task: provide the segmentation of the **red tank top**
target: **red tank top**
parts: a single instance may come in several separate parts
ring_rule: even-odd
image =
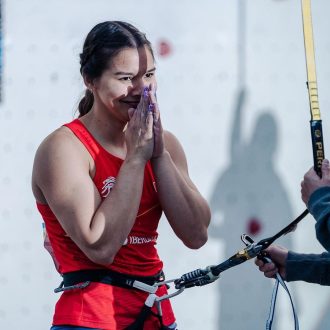
[[[155,246],[158,234],[157,229],[162,212],[159,202],[150,161],[145,168],[142,196],[136,220],[133,227],[124,244],[120,249],[114,259],[113,263],[106,267],[96,264],[90,260],[66,234],[48,205],[37,203],[37,207],[43,218],[50,244],[55,264],[59,272],[63,273],[86,269],[98,269],[107,268],[117,272],[131,275],[150,276],[157,274],[162,268],[163,264],[159,258]],[[68,324],[105,329],[121,329],[133,322],[146,297],[145,292],[120,288],[98,283],[93,283],[85,289],[74,290],[63,293],[56,306],[53,325]],[[103,200],[107,197],[114,185],[123,160],[107,152],[94,138],[78,118],[65,126],[71,130],[86,148],[94,160],[96,170],[93,180]],[[175,321],[169,302],[165,301],[163,305],[164,317],[164,323],[170,324]],[[150,329],[155,329],[155,323],[151,323]],[[159,322],[155,318],[152,322]],[[161,288],[162,295],[165,289]]]

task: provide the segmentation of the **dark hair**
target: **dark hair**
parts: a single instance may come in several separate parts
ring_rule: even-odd
[[[80,71],[83,77],[85,77],[91,81],[101,76],[104,70],[106,70],[112,58],[118,54],[123,48],[137,48],[147,46],[154,57],[151,44],[146,37],[146,35],[130,24],[122,21],[107,21],[98,24],[89,32],[85,40],[82,53],[80,55]],[[80,100],[78,108],[80,117],[89,112],[92,107],[94,100],[93,93],[86,88],[85,96]]]

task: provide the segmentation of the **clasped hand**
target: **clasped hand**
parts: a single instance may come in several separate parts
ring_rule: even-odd
[[[140,101],[136,109],[130,108],[128,112],[129,116],[129,121],[125,132],[125,136],[127,148],[127,157],[136,157],[146,162],[152,158],[156,158],[162,155],[164,151],[164,141],[162,124],[161,123],[159,110],[155,94],[155,85],[153,84],[143,90]]]

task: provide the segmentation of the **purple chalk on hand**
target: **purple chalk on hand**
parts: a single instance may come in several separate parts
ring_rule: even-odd
[[[148,108],[148,112],[153,112],[154,108],[154,105],[153,104],[149,104]]]
[[[148,97],[149,93],[149,88],[148,87],[144,87],[143,93],[144,97]]]

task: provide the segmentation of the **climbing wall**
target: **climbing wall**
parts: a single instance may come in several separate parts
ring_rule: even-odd
[[[164,127],[174,133],[182,143],[188,159],[190,176],[213,208],[208,243],[198,251],[188,250],[174,235],[164,217],[159,229],[160,237],[158,245],[160,255],[164,260],[167,278],[172,278],[197,268],[221,262],[242,246],[239,237],[244,232],[258,238],[271,235],[304,210],[300,197],[300,182],[304,173],[312,166],[312,157],[309,127],[309,111],[305,67],[300,2],[287,0],[246,0],[245,51],[245,74],[243,87],[239,63],[239,0],[169,1],[59,0],[6,0],[1,2],[0,71],[1,90],[0,111],[0,148],[2,157],[0,180],[0,264],[0,329],[25,329],[44,330],[50,327],[54,305],[58,296],[52,292],[61,280],[43,246],[42,225],[30,188],[32,162],[37,147],[46,135],[74,117],[77,105],[83,93],[83,85],[79,72],[79,53],[86,34],[96,23],[106,20],[126,20],[146,32],[154,47],[157,61],[158,97]],[[207,329],[214,330],[241,329],[240,324],[250,321],[248,329],[263,329],[266,318],[265,312],[270,301],[272,283],[255,270],[253,261],[235,270],[229,270],[215,283],[206,287],[189,289],[172,300],[180,329]],[[329,110],[330,57],[329,20],[330,2],[326,0],[313,0],[313,15],[320,102],[325,140],[325,154],[330,154],[328,147],[330,124]],[[329,307],[330,293],[326,288],[305,283],[290,285],[297,305],[302,330],[323,330],[330,327],[324,311]],[[309,217],[282,243],[298,252],[317,253],[323,250],[315,239],[313,218]],[[281,296],[277,316],[277,330],[291,327],[290,311],[285,296]]]

